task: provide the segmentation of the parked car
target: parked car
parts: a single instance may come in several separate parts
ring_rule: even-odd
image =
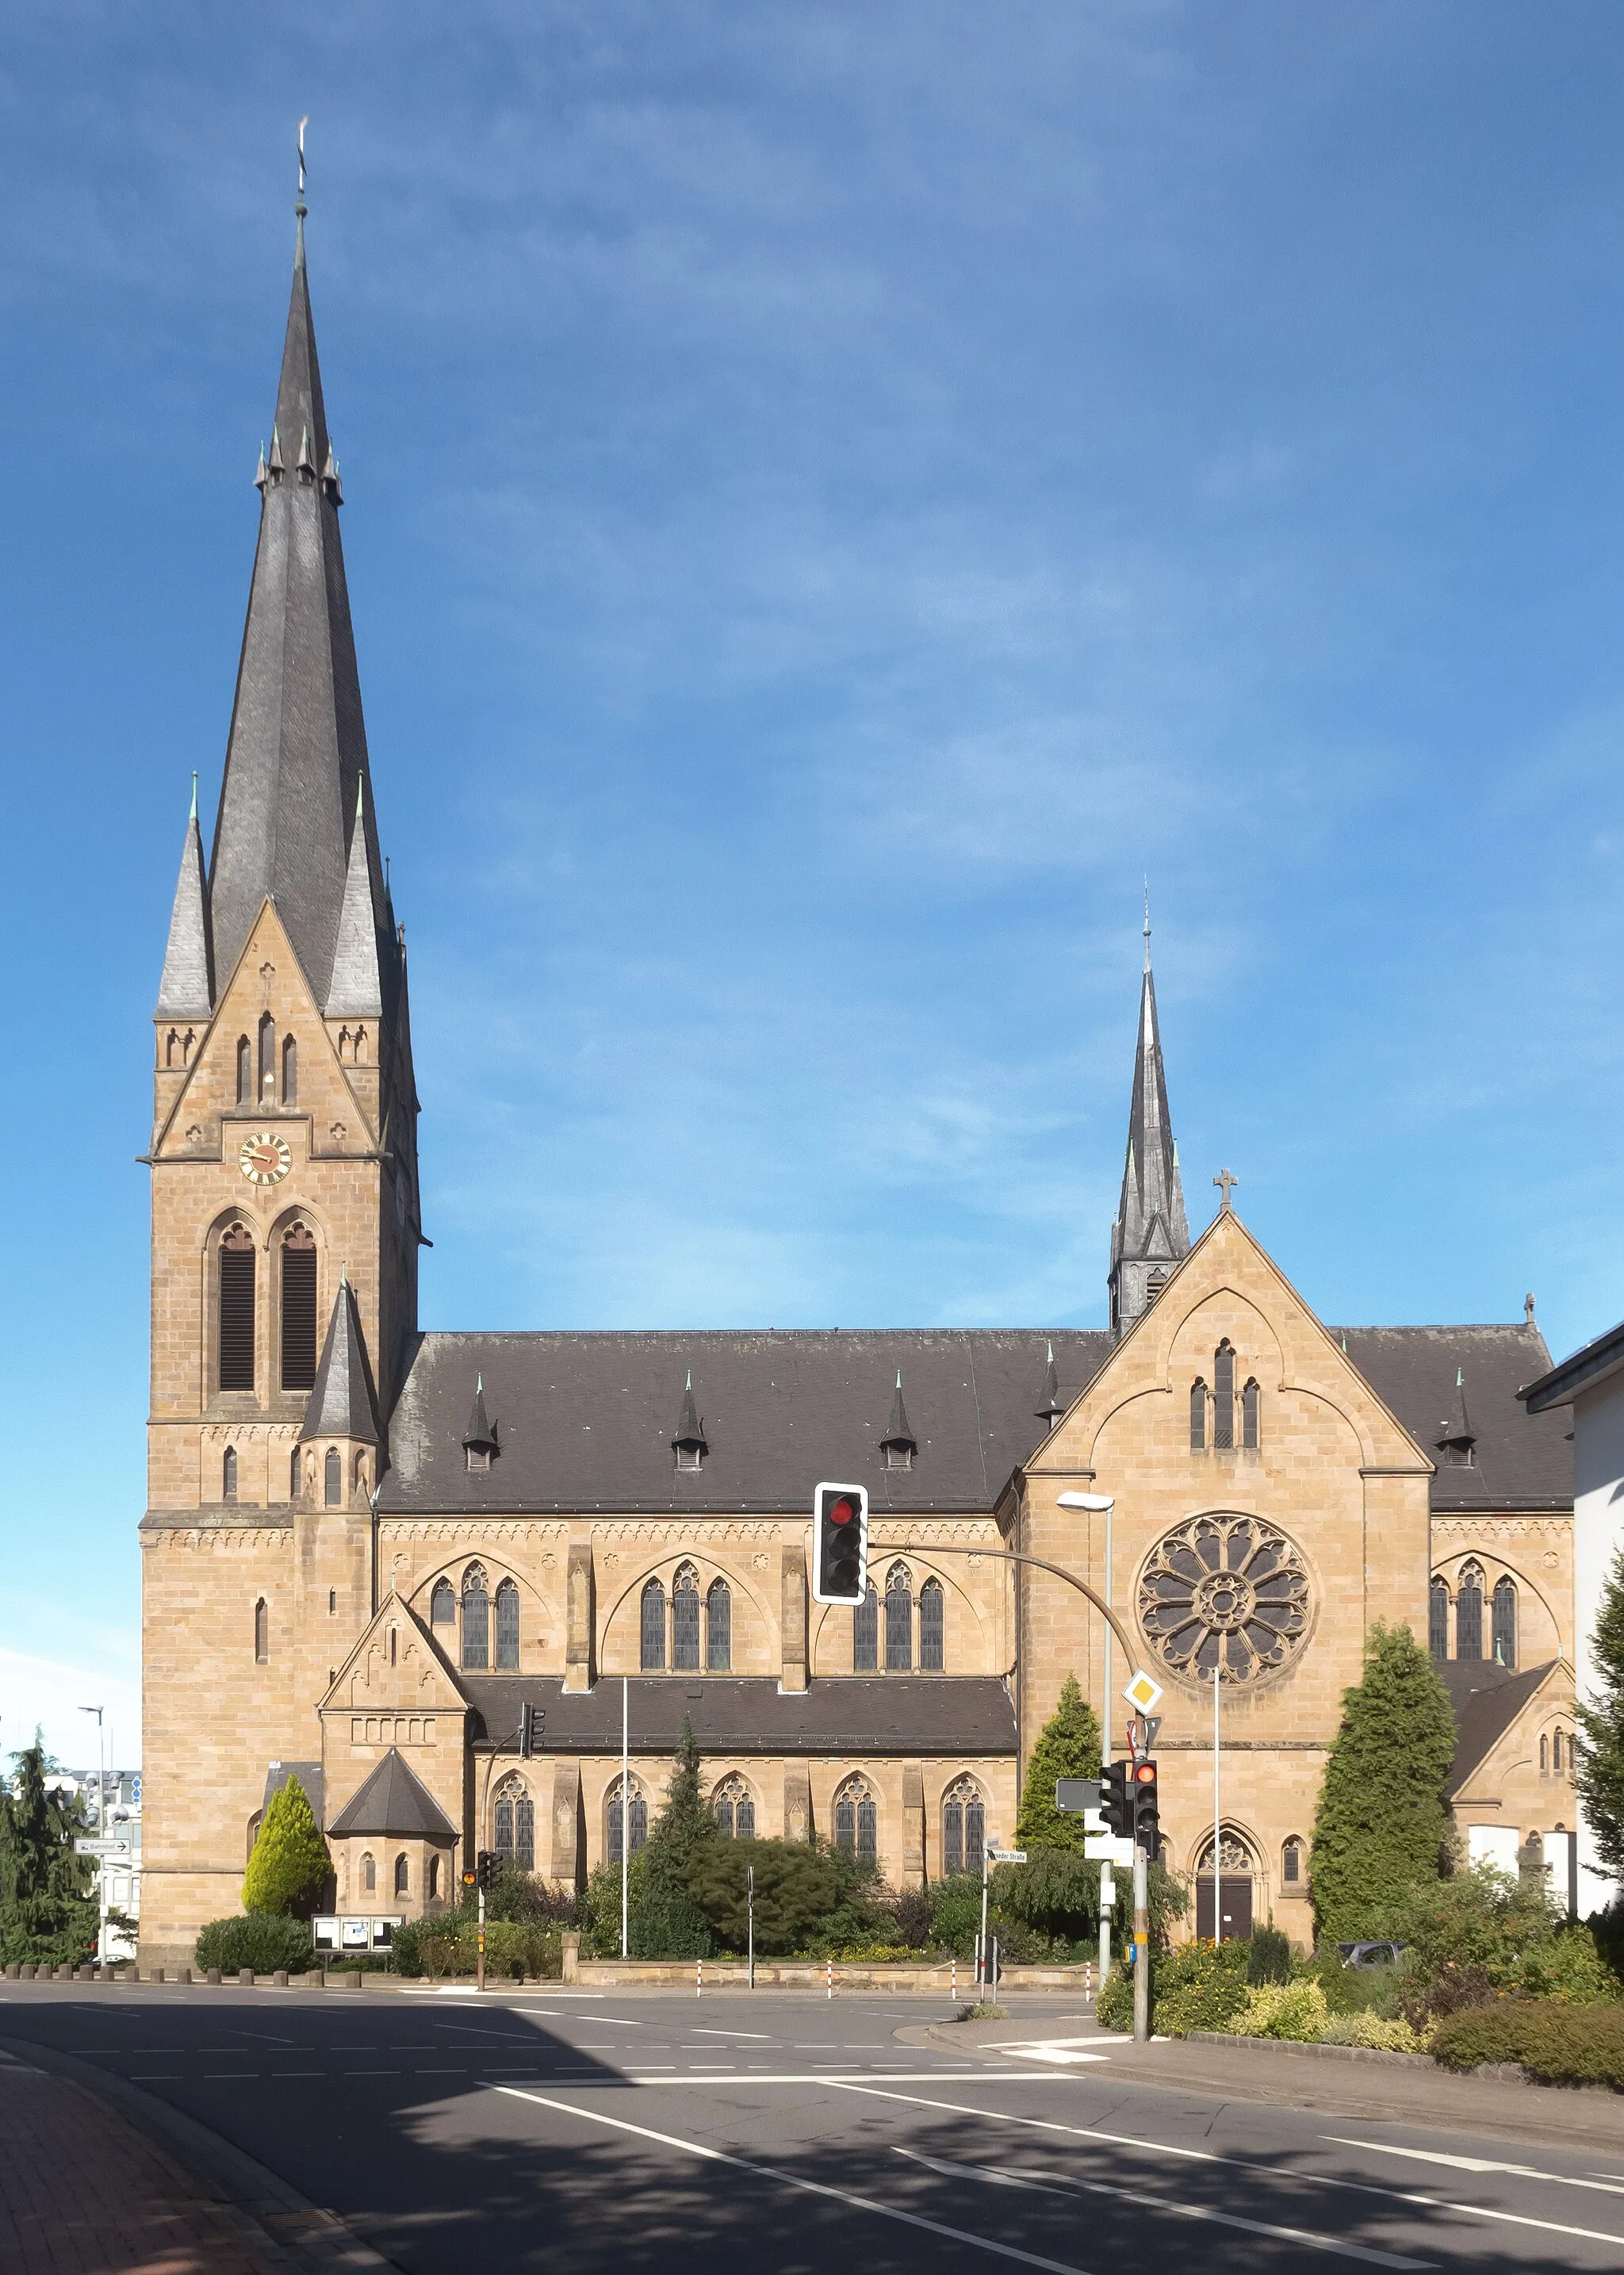
[[[1345,1941],[1339,1944],[1339,1952],[1344,1967],[1361,1969],[1395,1967],[1402,1963],[1404,1947],[1395,1941]]]

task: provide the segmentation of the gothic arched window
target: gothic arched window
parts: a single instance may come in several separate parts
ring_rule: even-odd
[[[256,1663],[266,1665],[268,1661],[268,1614],[266,1600],[262,1598],[256,1601],[253,1616],[254,1652]]]
[[[621,1863],[623,1853],[633,1857],[646,1843],[647,1836],[647,1807],[646,1796],[635,1778],[631,1782],[630,1800],[630,1851],[623,1849],[624,1818],[621,1782],[617,1776],[608,1792],[606,1811],[606,1850],[609,1863]]]
[[[879,1611],[877,1593],[872,1580],[867,1584],[864,1601],[853,1608],[853,1664],[856,1673],[877,1671],[878,1667]]]
[[[706,1662],[708,1671],[727,1672],[730,1669],[730,1592],[726,1580],[718,1577],[708,1590],[706,1601]]]
[[[640,1665],[643,1671],[663,1671],[666,1665],[666,1599],[663,1587],[659,1578],[650,1578],[642,1591],[640,1608]]]
[[[955,1782],[944,1797],[942,1814],[942,1871],[945,1875],[980,1871],[985,1846],[985,1803],[976,1782],[965,1775]]]
[[[1303,1879],[1303,1844],[1300,1838],[1293,1836],[1285,1840],[1282,1849],[1282,1884],[1288,1886],[1301,1886]]]
[[[1197,1378],[1191,1387],[1190,1403],[1190,1442],[1191,1451],[1205,1451],[1207,1443],[1207,1391],[1204,1379]]]
[[[409,1867],[408,1857],[404,1852],[397,1856],[394,1875],[394,1893],[398,1898],[404,1898],[409,1893]]]
[[[223,1453],[222,1469],[222,1494],[224,1501],[234,1502],[238,1496],[238,1457],[235,1448],[228,1447]]]
[[[511,1788],[504,1788],[497,1795],[494,1812],[494,1844],[497,1854],[510,1857],[513,1856],[515,1839],[514,1808],[515,1794]]]
[[[888,1573],[885,1599],[886,1671],[912,1671],[912,1598],[910,1573],[905,1565],[898,1561]]]
[[[361,1859],[360,1869],[361,1884],[363,1891],[369,1893],[375,1892],[376,1883],[375,1860],[370,1852],[364,1852]]]
[[[877,1810],[872,1793],[863,1779],[852,1779],[841,1788],[835,1804],[835,1845],[855,1855],[860,1861],[873,1862],[877,1857]]]
[[[449,1579],[442,1577],[434,1583],[431,1597],[431,1629],[436,1641],[449,1652],[453,1652],[457,1619],[455,1591]]]
[[[285,1109],[297,1105],[298,1080],[298,1054],[296,1039],[290,1034],[283,1041],[282,1054],[282,1104]]]
[[[253,1058],[252,1047],[248,1036],[239,1036],[237,1047],[237,1101],[239,1106],[253,1104]]]
[[[1483,1569],[1476,1561],[1469,1561],[1461,1569],[1456,1600],[1456,1656],[1458,1659],[1480,1659],[1483,1656]]]
[[[1215,1450],[1228,1450],[1234,1447],[1234,1395],[1235,1355],[1227,1338],[1220,1342],[1214,1356],[1214,1381],[1212,1397],[1212,1446]]]
[[[1442,1576],[1434,1576],[1430,1583],[1428,1635],[1429,1651],[1431,1657],[1439,1660],[1447,1659],[1448,1651],[1449,1592],[1447,1583]]]
[[[940,1582],[933,1577],[925,1580],[920,1590],[918,1602],[919,1632],[919,1667],[925,1671],[942,1671],[944,1664],[945,1596]]]
[[[314,1385],[317,1362],[317,1257],[314,1239],[306,1225],[296,1221],[283,1235],[281,1250],[282,1292],[281,1349],[281,1380],[283,1390],[308,1390]]]
[[[441,1893],[441,1879],[442,1860],[436,1853],[428,1859],[427,1895],[429,1901],[438,1901]]]
[[[672,1584],[672,1666],[675,1672],[698,1671],[700,1666],[699,1594],[698,1572],[691,1564],[684,1563],[677,1568]]]
[[[1508,1575],[1503,1575],[1494,1587],[1492,1601],[1492,1655],[1496,1662],[1508,1668],[1514,1667],[1516,1663],[1516,1591],[1514,1583]]]
[[[258,1099],[264,1104],[274,1105],[276,1100],[276,1043],[275,1022],[269,1011],[262,1015],[258,1030],[259,1049],[259,1073]]]
[[[476,1562],[468,1567],[464,1575],[462,1594],[462,1666],[468,1670],[486,1670],[489,1665],[489,1618],[490,1602],[487,1576],[482,1566]]]
[[[749,1788],[741,1776],[735,1773],[722,1780],[714,1795],[713,1807],[717,1823],[725,1836],[752,1840],[755,1836],[755,1804]]]
[[[343,1457],[336,1447],[329,1447],[325,1457],[324,1470],[324,1502],[328,1508],[342,1507],[344,1499]]]
[[[296,1444],[291,1452],[290,1462],[290,1500],[298,1500],[301,1491],[301,1455],[299,1447]]]
[[[498,1669],[516,1671],[520,1664],[520,1599],[517,1584],[510,1578],[504,1578],[498,1585],[495,1594],[495,1663]]]
[[[219,1387],[222,1391],[253,1390],[255,1377],[255,1245],[253,1236],[242,1223],[234,1223],[221,1240],[218,1264],[218,1360]]]
[[[1256,1379],[1252,1378],[1246,1382],[1242,1391],[1243,1446],[1244,1449],[1257,1450],[1259,1444],[1260,1387]]]
[[[1548,1735],[1541,1734],[1538,1750],[1539,1769],[1542,1773],[1548,1772],[1550,1766],[1550,1745]]]
[[[1552,1748],[1552,1764],[1554,1772],[1560,1773],[1567,1767],[1571,1767],[1571,1749],[1566,1743],[1563,1731],[1559,1727],[1554,1734]]]

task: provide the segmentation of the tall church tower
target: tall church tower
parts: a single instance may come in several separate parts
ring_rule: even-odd
[[[1108,1286],[1111,1330],[1119,1340],[1145,1311],[1190,1246],[1176,1145],[1172,1135],[1152,967],[1148,896],[1144,926],[1144,954],[1141,1001],[1124,1175],[1117,1215],[1113,1226]]]
[[[376,1601],[372,1500],[387,1460],[388,1418],[415,1336],[419,1213],[416,1119],[404,954],[380,856],[339,530],[340,479],[327,427],[307,285],[301,198],[291,300],[269,450],[255,472],[261,515],[223,785],[207,871],[193,791],[157,1003],[152,1180],[152,1309],[148,1508],[142,1523],[145,1741],[143,1950],[181,1956],[200,1922],[232,1909],[271,1765],[319,1762],[318,1702]]]

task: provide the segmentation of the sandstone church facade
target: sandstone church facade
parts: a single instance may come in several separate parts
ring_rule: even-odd
[[[381,860],[340,544],[341,474],[328,435],[308,297],[302,216],[225,774],[208,860],[195,808],[188,824],[155,1014],[149,1504],[143,1520],[145,1798],[142,1957],[183,1961],[201,1923],[231,1910],[266,1802],[291,1772],[310,1790],[329,1840],[341,1910],[414,1916],[448,1902],[472,1852],[495,1847],[568,1885],[645,1837],[685,1715],[724,1830],[850,1844],[902,1884],[978,1866],[980,1839],[1013,1832],[1023,1761],[1070,1669],[1099,1707],[1107,1684],[1104,1625],[1061,1581],[998,1560],[1009,1549],[1067,1565],[1110,1599],[1163,1685],[1162,1820],[1169,1862],[1197,1885],[1195,1924],[1212,1925],[1213,1674],[1222,1745],[1218,1891],[1232,1927],[1272,1915],[1301,1942],[1310,1935],[1307,1848],[1322,1765],[1371,1621],[1400,1620],[1428,1636],[1457,1703],[1456,1818],[1477,1854],[1572,1827],[1572,1462],[1561,1416],[1528,1417],[1514,1394],[1549,1364],[1531,1313],[1511,1326],[1326,1328],[1228,1205],[1191,1243],[1168,1110],[1147,936],[1122,1197],[1110,1245],[1107,1330],[425,1334],[417,1325],[418,1125],[404,944]],[[832,1476],[869,1486],[872,1597],[857,1614],[811,1601],[806,1561],[812,1485]],[[1067,1493],[1113,1498],[1111,1516],[1064,1506]],[[540,1711],[539,1743],[520,1757],[524,1707]]]

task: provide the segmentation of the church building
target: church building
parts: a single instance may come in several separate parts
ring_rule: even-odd
[[[1534,1835],[1562,1875],[1572,1827],[1573,1463],[1562,1412],[1528,1413],[1515,1395],[1551,1364],[1533,1319],[1456,1327],[1326,1327],[1241,1221],[1224,1174],[1212,1221],[1192,1243],[1169,1111],[1147,931],[1122,1198],[1110,1238],[1106,1329],[434,1333],[418,1326],[419,1124],[404,941],[382,862],[340,542],[341,479],[326,419],[308,294],[302,211],[224,777],[207,861],[195,805],[186,829],[155,1012],[148,1508],[142,1521],[145,1740],[143,1962],[185,1963],[201,1924],[234,1909],[266,1803],[291,1773],[311,1794],[334,1857],[339,1911],[414,1916],[448,1905],[473,1853],[489,1847],[567,1886],[645,1840],[686,1716],[722,1830],[844,1844],[903,1886],[978,1867],[983,1840],[1013,1833],[1023,1760],[1071,1670],[1120,1742],[1123,1656],[1079,1593],[1008,1552],[1067,1567],[1112,1603],[1165,1692],[1158,1747],[1167,1862],[1195,1886],[1191,1927],[1236,1932],[1267,1917],[1309,1940],[1308,1847],[1323,1765],[1371,1621],[1401,1621],[1428,1637],[1457,1707],[1454,1814],[1470,1853],[1507,1861]],[[857,1611],[815,1605],[807,1584],[812,1492],[826,1478],[865,1484],[871,1498],[869,1597]],[[1220,1741],[1219,1853],[1213,1840],[1213,1719]]]

